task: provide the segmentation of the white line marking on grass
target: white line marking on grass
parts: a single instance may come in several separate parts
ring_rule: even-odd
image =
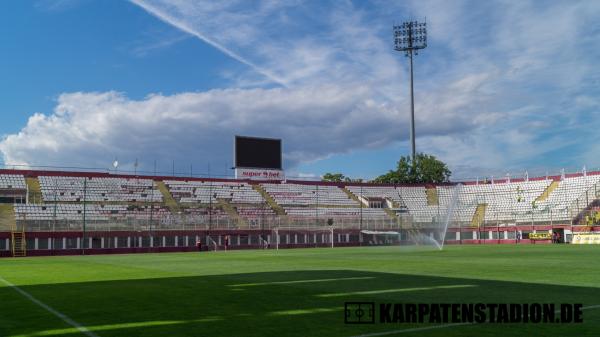
[[[383,336],[415,332],[425,331],[445,328],[449,328],[459,326],[474,325],[478,323],[464,322],[466,323],[456,323],[439,325],[433,326],[429,326],[417,328],[413,328],[397,330],[365,334],[357,335],[351,337],[372,337]],[[582,310],[599,309],[600,305],[592,305],[588,306],[582,307]],[[556,310],[555,313],[560,313],[560,310]]]
[[[301,315],[308,314],[323,313],[341,311],[345,308],[342,307],[335,307],[331,308],[322,308],[302,309],[298,309],[279,311],[275,311],[267,314],[270,316],[274,316],[295,315]]]
[[[358,280],[373,279],[376,277],[372,277],[353,277],[339,278],[317,279],[302,280],[280,281],[267,282],[257,283],[251,283],[239,284],[227,285],[230,287],[246,287],[257,286],[285,284],[297,284],[306,283],[329,282],[337,281]]]
[[[357,295],[366,295],[379,294],[390,293],[403,292],[422,291],[429,290],[446,289],[463,288],[476,287],[476,285],[442,285],[440,286],[424,287],[402,288],[387,289],[377,290],[361,291],[338,293],[318,294],[317,297],[337,297]]]
[[[34,297],[30,294],[8,281],[1,277],[0,278],[0,282],[13,289],[34,303],[56,316],[75,328],[82,333],[90,337],[99,337],[98,335],[92,332],[82,325],[70,318],[64,314],[56,310],[44,303]]]
[[[443,325],[431,326],[417,328],[413,328],[398,330],[389,331],[376,333],[364,334],[351,337],[369,337],[384,336],[388,335],[406,333],[413,332],[417,332],[431,330],[451,327],[458,326],[471,325],[475,323],[455,323],[453,324],[447,324]]]
[[[207,322],[222,321],[224,318],[216,317],[209,317],[195,320],[167,321],[150,321],[122,323],[110,324],[104,325],[88,326],[90,330],[101,331],[107,331],[123,329],[142,328],[146,328],[160,326],[172,326],[182,324],[201,322]],[[37,337],[60,336],[70,335],[79,332],[74,328],[69,326],[69,328],[46,330],[28,334],[16,335],[10,337]]]

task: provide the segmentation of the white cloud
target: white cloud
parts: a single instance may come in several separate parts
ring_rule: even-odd
[[[6,137],[0,144],[5,163],[39,165],[107,165],[115,157],[132,161],[137,157],[147,164],[155,159],[166,161],[173,159],[180,164],[213,162],[220,167],[231,161],[231,145],[234,134],[283,137],[287,164],[294,164],[301,160],[310,160],[330,153],[391,140],[395,135],[390,132],[382,133],[373,127],[376,122],[399,126],[399,114],[368,103],[368,90],[358,87],[341,89],[337,87],[327,86],[293,90],[285,89],[229,89],[169,96],[153,95],[137,102],[115,92],[103,93],[74,93],[61,95],[54,113],[48,116],[40,114],[33,115],[21,132]],[[375,122],[370,113],[376,113],[381,117]]]
[[[132,162],[137,156],[146,166],[155,159],[169,162],[172,158],[181,164],[215,162],[221,167],[231,160],[231,145],[234,134],[280,137],[284,140],[285,158],[288,168],[298,163],[323,158],[333,153],[342,153],[357,148],[376,148],[407,136],[402,126],[407,124],[407,114],[399,112],[394,106],[379,103],[371,99],[372,92],[368,86],[339,86],[327,85],[290,89],[282,88],[260,89],[230,89],[166,96],[158,94],[136,101],[116,92],[100,93],[78,93],[64,94],[59,97],[54,113],[50,115],[35,114],[18,134],[9,135],[0,144],[5,163],[37,165],[108,165],[115,157]],[[458,133],[475,125],[461,117],[448,113],[435,118],[435,114],[426,112],[421,119],[420,129],[423,135]],[[458,88],[454,95],[463,95]]]

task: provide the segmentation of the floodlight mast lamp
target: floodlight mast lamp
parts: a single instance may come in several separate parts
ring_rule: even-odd
[[[418,56],[418,50],[423,49],[427,47],[427,35],[426,22],[408,21],[398,25],[394,25],[393,29],[394,33],[394,50],[404,52],[406,57],[409,57],[410,61],[410,87],[411,109],[411,127],[410,131],[411,149],[411,153],[412,163],[415,164],[416,155],[415,134],[414,105],[413,72],[413,53]]]

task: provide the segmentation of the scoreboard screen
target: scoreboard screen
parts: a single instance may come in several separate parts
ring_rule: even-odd
[[[234,160],[236,168],[256,168],[282,170],[282,154],[281,139],[262,138],[241,136],[235,136],[234,152],[235,156]]]

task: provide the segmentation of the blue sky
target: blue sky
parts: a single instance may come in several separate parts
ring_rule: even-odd
[[[199,173],[230,174],[232,139],[235,134],[280,137],[284,139],[285,163],[289,176],[316,176],[333,170],[355,177],[374,177],[393,167],[400,156],[408,153],[408,83],[406,59],[392,49],[391,24],[410,18],[428,18],[429,47],[415,59],[417,150],[436,155],[449,164],[456,178],[512,175],[533,174],[600,167],[600,133],[600,2],[594,1],[545,2],[507,1],[334,1],[245,1],[139,0],[132,1],[42,0],[0,2],[0,89],[3,94],[0,103],[0,155],[5,164],[74,166],[108,168],[117,157],[123,169],[131,169],[137,157],[141,170],[151,171],[156,160],[159,171],[170,171],[173,160],[177,171]]]

